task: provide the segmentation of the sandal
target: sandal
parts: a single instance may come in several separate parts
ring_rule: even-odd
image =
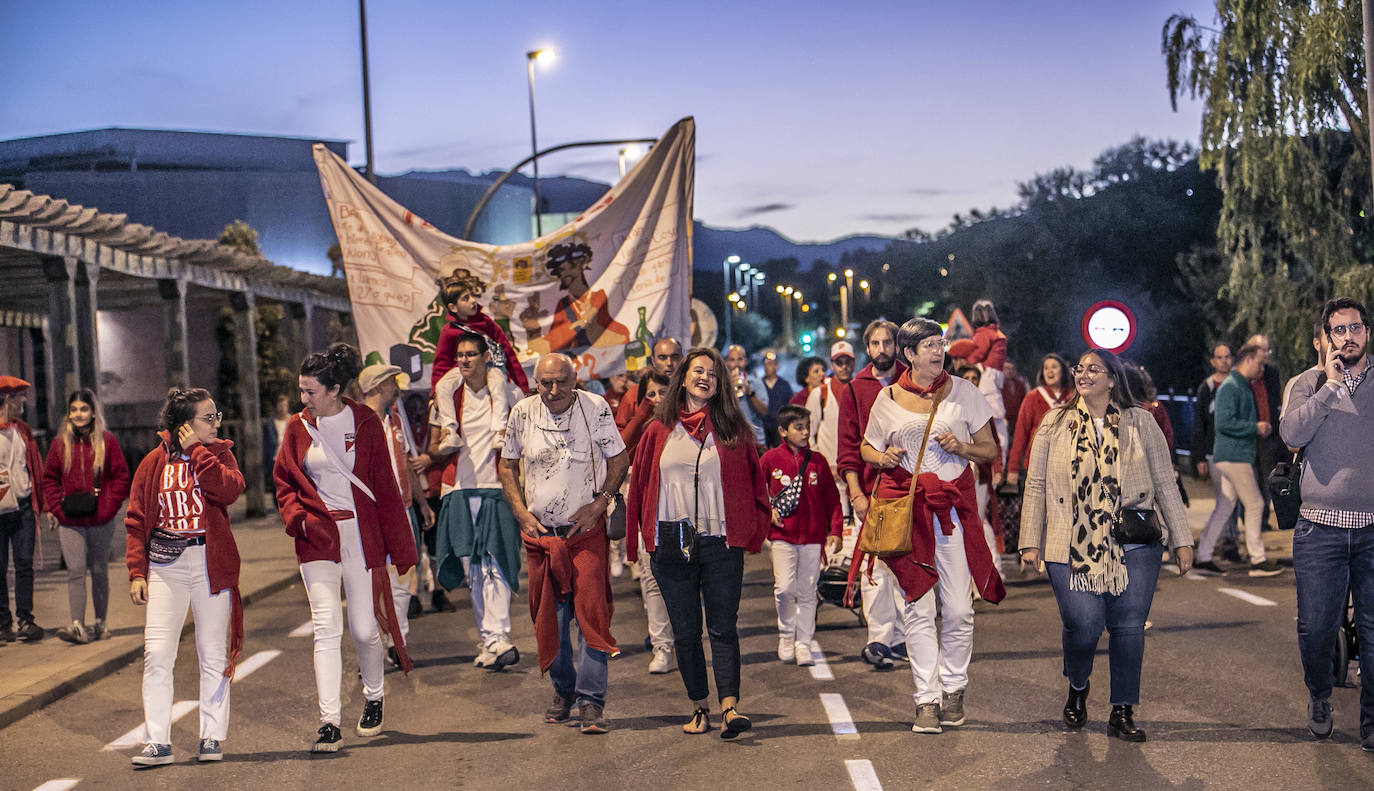
[[[708,732],[712,729],[709,717],[709,710],[704,707],[699,707],[694,710],[691,720],[682,727],[683,732],[687,734],[703,734]]]
[[[736,710],[735,706],[729,706],[722,711],[722,719],[723,727],[722,738],[732,738],[740,733],[750,730],[752,726],[751,719]],[[733,717],[729,716],[734,713]]]

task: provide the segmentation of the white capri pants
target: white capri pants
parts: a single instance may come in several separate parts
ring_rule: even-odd
[[[948,536],[935,524],[935,567],[938,577],[936,585],[917,600],[905,604],[903,616],[908,654],[915,690],[913,697],[917,705],[941,701],[942,694],[964,689],[967,685],[973,642],[974,612],[972,596],[973,585],[964,548],[963,526],[956,526]],[[938,635],[936,628],[936,595],[938,594],[941,625]]]

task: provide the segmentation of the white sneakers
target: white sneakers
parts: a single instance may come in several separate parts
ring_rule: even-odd
[[[785,663],[793,663],[796,659],[796,645],[790,637],[783,636],[779,638],[779,643],[777,653],[779,659]]]
[[[815,665],[815,660],[812,652],[809,646],[801,642],[795,642],[794,647],[795,662],[798,666],[809,667]]]
[[[490,646],[482,646],[473,662],[474,666],[481,668],[490,667],[496,659],[496,655]]]
[[[673,653],[672,648],[667,646],[659,647],[657,646],[653,648],[651,660],[649,664],[649,673],[654,674],[666,674],[671,670]]]

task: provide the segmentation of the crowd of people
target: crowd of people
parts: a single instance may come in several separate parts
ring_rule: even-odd
[[[1150,605],[1166,560],[1181,574],[1223,574],[1219,559],[1246,563],[1250,577],[1279,574],[1259,535],[1271,511],[1293,534],[1299,637],[1313,735],[1331,735],[1331,654],[1349,590],[1364,634],[1374,631],[1374,493],[1361,483],[1362,438],[1374,412],[1366,387],[1368,323],[1364,306],[1346,298],[1328,303],[1312,334],[1319,362],[1281,388],[1263,336],[1211,349],[1211,372],[1199,387],[1191,457],[1216,486],[1216,503],[1194,556],[1169,420],[1147,373],[1105,349],[1041,357],[1033,388],[1017,372],[991,302],[973,305],[974,336],[952,342],[934,320],[872,321],[860,334],[865,366],[848,340],[798,363],[792,388],[774,352],[762,353],[760,377],[742,346],[684,348],[675,338],[658,338],[640,372],[580,383],[572,359],[542,355],[527,380],[509,340],[476,301],[486,284],[462,270],[441,285],[448,315],[427,389],[407,388],[399,367],[368,365],[345,343],[306,357],[299,369],[300,411],[273,420],[275,501],[298,561],[310,608],[319,721],[313,751],[336,752],[343,741],[342,598],[365,604],[346,609],[364,699],[354,734],[382,732],[386,663],[409,672],[408,634],[428,592],[434,610],[453,609],[447,594],[467,586],[476,632],[474,666],[497,672],[522,661],[510,634],[513,605],[523,572],[538,666],[554,688],[543,722],[571,724],[589,736],[609,731],[612,579],[628,570],[639,579],[651,673],[679,672],[686,697],[682,732],[736,738],[753,727],[742,700],[738,620],[746,553],[770,552],[780,663],[811,666],[819,579],[828,566],[847,573],[846,604],[858,599],[867,633],[851,650],[876,669],[911,668],[915,733],[934,734],[966,724],[976,598],[998,604],[1017,552],[1022,571],[1047,575],[1063,622],[1064,724],[1078,730],[1088,721],[1089,680],[1101,632],[1109,634],[1109,735],[1132,742],[1147,739],[1135,720]],[[229,683],[244,639],[238,555],[227,509],[245,488],[210,392],[174,387],[161,412],[161,442],[130,475],[92,392],[77,390],[44,464],[22,414],[28,383],[0,376],[0,548],[16,557],[15,629],[6,590],[0,590],[0,640],[41,638],[32,610],[32,554],[36,520],[60,526],[73,620],[58,635],[73,644],[104,638],[109,586],[103,564],[123,501],[131,600],[147,607],[143,693],[149,743],[132,761],[141,767],[171,763],[172,664],[188,607],[195,612],[201,711],[199,761],[219,760],[228,731]],[[1266,495],[1271,471],[1298,450],[1301,505]],[[1374,751],[1374,690],[1361,692],[1361,738]],[[88,575],[95,618],[85,622]],[[1244,544],[1224,547],[1240,522]]]

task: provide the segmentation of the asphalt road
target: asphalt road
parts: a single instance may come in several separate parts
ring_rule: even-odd
[[[1152,610],[1138,723],[1150,736],[1142,746],[1105,737],[1108,678],[1105,636],[1100,646],[1086,729],[1069,734],[1059,720],[1066,685],[1061,673],[1058,619],[1051,591],[1044,581],[1014,584],[1000,607],[979,602],[965,726],[937,736],[910,734],[912,681],[905,667],[878,673],[856,659],[865,634],[849,612],[823,604],[816,637],[827,663],[811,670],[777,662],[770,570],[763,555],[749,560],[740,620],[744,667],[741,708],[756,722],[752,733],[733,741],[681,734],[677,727],[691,711],[677,674],[649,676],[637,584],[619,578],[614,632],[625,652],[610,664],[609,735],[589,736],[540,722],[552,689],[534,668],[534,644],[523,596],[513,613],[522,662],[501,674],[473,668],[475,630],[465,594],[454,595],[458,613],[427,613],[412,623],[412,645],[419,665],[409,677],[388,673],[384,734],[366,740],[351,733],[362,704],[349,638],[345,637],[344,750],[330,757],[308,753],[318,722],[308,633],[306,600],[300,585],[256,603],[247,613],[248,635],[222,764],[196,764],[195,642],[183,640],[176,675],[177,701],[191,701],[173,729],[175,765],[134,772],[127,760],[139,747],[106,748],[141,725],[141,665],[131,666],[0,731],[0,789],[46,788],[358,789],[397,788],[913,789],[1120,788],[1352,789],[1374,787],[1374,756],[1358,749],[1358,688],[1338,689],[1334,695],[1336,734],[1330,742],[1317,743],[1305,732],[1305,695],[1297,656],[1292,571],[1275,578],[1180,579],[1166,572]]]

